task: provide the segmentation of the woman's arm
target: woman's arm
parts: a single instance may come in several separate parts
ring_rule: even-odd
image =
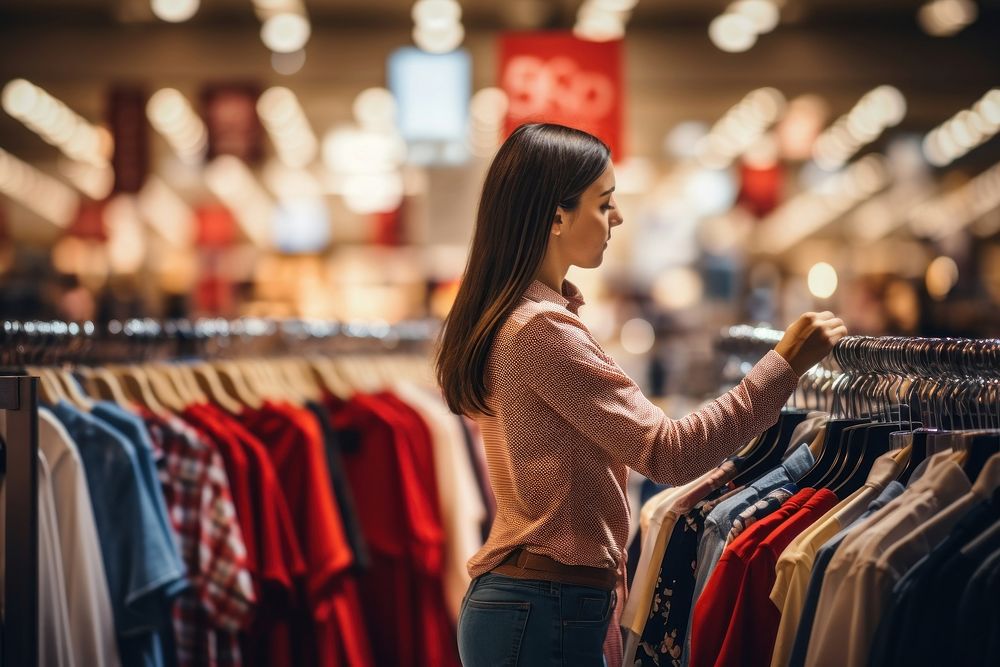
[[[573,315],[547,311],[532,318],[515,337],[514,379],[519,378],[577,432],[609,453],[613,459],[660,483],[683,484],[710,470],[776,421],[780,410],[796,386],[800,374],[828,352],[835,327],[827,327],[817,314],[808,314],[791,326],[776,350],[784,350],[788,357],[771,350],[735,388],[682,419],[670,419],[646,398],[634,382],[601,349],[584,326]]]

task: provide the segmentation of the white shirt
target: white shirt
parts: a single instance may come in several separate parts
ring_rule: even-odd
[[[118,667],[121,663],[116,642],[113,615],[104,566],[83,465],[76,447],[61,423],[47,410],[39,410],[39,448],[49,460],[58,530],[58,542],[65,576],[66,594],[73,651],[81,665],[100,667]]]
[[[481,527],[487,515],[458,417],[449,411],[443,402],[411,383],[399,382],[393,388],[394,394],[418,413],[431,432],[435,472],[445,537],[444,589],[447,606],[452,619],[457,621],[462,600],[472,580],[465,564],[482,546]]]

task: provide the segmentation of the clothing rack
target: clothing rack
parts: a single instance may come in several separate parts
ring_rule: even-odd
[[[832,412],[889,412],[892,402],[909,405],[911,414],[933,419],[935,424],[947,421],[951,425],[992,427],[1000,425],[1000,339],[934,338],[853,335],[845,337],[834,346],[830,357],[807,374],[801,385],[806,392],[832,394]],[[724,330],[718,340],[718,349],[731,354],[761,356],[781,339],[782,332],[768,327],[738,325]]]
[[[438,324],[432,320],[418,320],[392,324],[381,322],[333,322],[308,320],[248,318],[235,319],[158,320],[147,318],[109,321],[104,327],[91,322],[35,321],[5,320],[0,328],[0,369],[6,369],[6,375],[0,375],[0,409],[6,411],[6,440],[2,451],[6,490],[5,526],[4,619],[0,650],[1,666],[33,667],[38,664],[38,417],[37,378],[24,374],[24,366],[179,358],[194,356],[225,356],[336,352],[381,352],[420,349],[436,337]]]
[[[5,521],[5,541],[6,545],[3,600],[4,620],[0,654],[4,666],[33,666],[38,664],[38,500],[37,496],[38,474],[38,423],[37,378],[20,375],[0,376],[0,409],[6,411],[6,430],[3,457],[6,490]]]
[[[33,321],[6,320],[0,330],[0,367],[20,369],[25,365],[116,362],[201,356],[208,357],[250,355],[267,355],[310,352],[382,352],[421,349],[436,338],[439,324],[434,320],[414,320],[391,324],[384,322],[345,322],[287,319],[243,318],[232,320],[217,318],[156,320],[151,317],[109,321],[104,327],[93,322]]]

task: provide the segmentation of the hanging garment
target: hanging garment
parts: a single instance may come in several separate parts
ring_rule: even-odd
[[[322,403],[311,401],[306,403],[306,408],[314,415],[321,427],[323,433],[327,463],[336,500],[344,525],[344,529],[353,556],[353,566],[358,573],[370,567],[370,558],[354,500],[353,493],[342,461],[342,450],[345,445],[330,422],[328,413]]]
[[[968,580],[960,599],[955,624],[957,628],[957,633],[954,639],[954,654],[960,667],[986,667],[1000,663],[1000,638],[994,629],[1000,626],[1000,609],[996,603],[1000,596],[1000,547],[986,557]]]
[[[704,667],[714,665],[726,635],[738,599],[741,594],[741,583],[755,549],[769,533],[800,509],[816,493],[816,489],[806,488],[793,495],[774,512],[756,523],[731,545],[726,547],[703,592],[694,605],[691,622],[691,652],[688,659],[692,667]]]
[[[332,490],[321,427],[307,410],[285,404],[266,402],[258,409],[245,409],[240,419],[264,444],[278,474],[306,565],[305,592],[313,626],[315,654],[309,662],[321,665],[351,664],[360,666],[371,663],[359,602],[349,571],[352,565],[352,556]]]
[[[440,519],[428,436],[409,432],[415,423],[382,397],[358,394],[346,403],[330,396],[327,401],[334,427],[357,445],[343,451],[345,469],[355,492],[358,510],[372,557],[372,566],[360,579],[364,616],[376,664],[411,665],[434,664],[431,655],[457,664],[457,648],[453,631],[444,640],[440,635],[442,624],[449,625],[443,602],[442,572],[444,540]]]
[[[221,457],[212,445],[178,418],[166,418],[147,413],[145,419],[155,452],[164,460],[160,475],[167,504],[182,546],[181,550],[187,566],[191,587],[180,595],[172,613],[178,667],[200,666],[243,665],[237,634],[248,626],[256,600],[248,567],[246,550]]]
[[[76,667],[80,664],[74,654],[69,613],[66,595],[66,583],[62,560],[60,555],[59,530],[50,468],[43,452],[39,450],[37,459],[38,575],[37,603],[38,607],[38,657],[40,665],[51,665],[55,667]],[[8,507],[5,478],[0,477],[0,506],[4,511],[0,513],[0,596],[4,593],[3,586],[6,564],[6,511]],[[4,431],[3,417],[0,415],[0,434]]]
[[[777,523],[773,529],[762,529],[766,534],[749,553],[739,587],[739,591],[718,654],[714,658],[713,665],[730,665],[767,666],[770,662],[775,637],[780,619],[779,612],[769,600],[769,594],[774,582],[776,561],[787,544],[833,507],[837,502],[836,496],[827,489],[819,489],[790,517]],[[697,640],[693,638],[693,645],[697,651]],[[738,542],[734,542],[732,546],[734,553]],[[768,521],[770,517],[763,519],[762,524]]]
[[[437,480],[438,500],[443,523],[445,542],[444,583],[447,605],[452,622],[456,623],[463,598],[471,582],[466,566],[467,561],[482,547],[481,527],[486,518],[486,510],[481,499],[459,420],[439,398],[433,397],[412,383],[400,382],[393,387],[394,393],[418,414],[429,429],[432,437],[435,476]]]
[[[697,556],[687,562],[695,562],[693,592],[690,603],[682,603],[687,611],[693,608],[719,560],[725,547],[725,539],[738,515],[764,495],[788,483],[796,482],[813,466],[815,460],[807,445],[800,445],[781,465],[758,478],[741,490],[717,505],[705,519],[704,528],[701,532],[697,546]],[[688,622],[680,664],[687,666],[691,642],[691,624]]]
[[[49,464],[59,537],[59,549],[65,578],[72,653],[80,664],[98,667],[116,667],[121,664],[117,647],[111,601],[86,478],[82,462],[74,444],[62,424],[46,408],[39,409],[38,443]]]
[[[813,624],[827,566],[846,537],[860,525],[903,493],[905,486],[892,480],[875,500],[871,502],[866,511],[822,546],[817,553],[811,574],[789,662],[789,667],[800,667],[805,664]]]
[[[247,550],[247,559],[258,603],[258,610],[248,631],[241,635],[241,651],[245,664],[263,667],[273,665],[300,664],[304,647],[293,639],[293,625],[301,622],[303,604],[298,593],[298,584],[305,571],[305,565],[284,495],[277,478],[277,474],[263,445],[231,416],[212,406],[204,404],[191,406],[183,412],[183,418],[193,425],[217,447],[226,467],[241,530]]]
[[[76,444],[85,468],[114,616],[122,665],[164,665],[161,630],[170,625],[169,601],[187,585],[184,566],[174,540],[165,530],[165,524],[150,493],[134,446],[120,433],[92,415],[81,411],[65,402],[59,402],[51,409]]]
[[[898,499],[870,518],[845,540],[827,569],[814,624],[806,664],[812,667],[827,665],[852,666],[866,664],[881,607],[880,600],[865,598],[865,586],[874,583],[869,576],[877,566],[878,557],[896,541],[949,504],[970,491],[971,485],[960,466],[951,459],[953,455],[949,452],[931,458],[941,457],[935,468],[931,468]]]
[[[785,667],[788,662],[804,604],[812,567],[817,553],[824,544],[864,512],[869,505],[890,482],[901,473],[909,458],[904,451],[895,451],[880,456],[873,466],[864,486],[836,506],[807,530],[802,532],[782,553],[775,567],[775,581],[769,597],[776,609],[780,610],[781,620],[776,634],[770,667]]]
[[[449,616],[445,599],[444,577],[446,533],[441,509],[439,505],[440,492],[434,465],[433,445],[430,430],[419,414],[390,392],[380,392],[377,399],[395,413],[400,432],[409,446],[398,451],[410,461],[402,469],[414,471],[415,475],[405,475],[404,480],[410,485],[408,497],[423,496],[421,505],[427,513],[423,522],[425,529],[422,539],[427,543],[426,560],[418,559],[418,599],[420,603],[421,633],[419,638],[423,643],[423,651],[430,664],[459,664],[454,626]]]

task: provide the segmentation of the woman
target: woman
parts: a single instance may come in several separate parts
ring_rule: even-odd
[[[607,145],[587,133],[550,123],[519,126],[498,151],[486,176],[466,273],[446,323],[437,360],[438,378],[452,411],[474,417],[481,427],[498,512],[486,543],[468,564],[473,579],[459,618],[459,651],[465,667],[508,665],[601,665],[606,634],[614,661],[620,661],[620,634],[611,623],[622,578],[629,517],[626,489],[628,467],[660,483],[683,484],[708,471],[775,422],[802,373],[826,355],[847,329],[830,313],[807,313],[789,327],[779,345],[759,362],[740,385],[702,409],[677,421],[657,409],[602,349],[576,315],[584,297],[564,278],[570,266],[599,267],[614,228],[624,223],[614,197],[615,177]]]

